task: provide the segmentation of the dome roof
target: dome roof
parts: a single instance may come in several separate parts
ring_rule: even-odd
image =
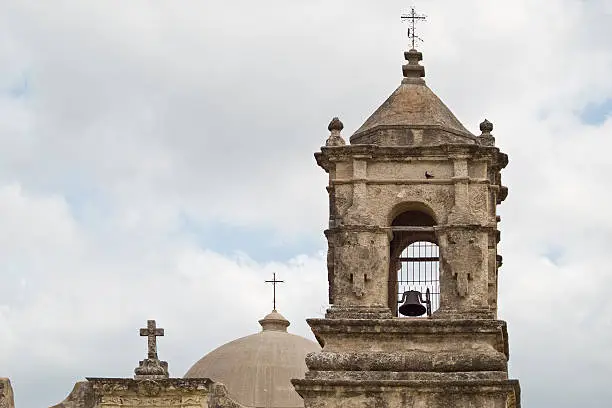
[[[422,59],[422,54],[415,50],[410,50],[404,54],[409,62],[403,68],[405,78],[400,85],[388,98],[366,121],[350,138],[351,144],[406,145],[420,145],[450,143],[476,143],[476,137],[466,129],[449,109],[426,85],[423,79],[425,69],[417,63]]]
[[[231,398],[243,405],[250,407],[288,408],[304,406],[303,400],[294,389],[290,381],[293,378],[303,378],[307,370],[305,359],[307,353],[321,351],[318,344],[305,338],[287,332],[289,322],[275,310],[259,322],[262,327],[262,332],[234,340],[210,352],[192,366],[184,376],[186,378],[210,378],[225,385]]]

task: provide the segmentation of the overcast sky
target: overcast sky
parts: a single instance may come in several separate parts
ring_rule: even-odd
[[[37,408],[57,404],[85,376],[130,377],[146,350],[137,330],[153,317],[167,333],[159,342],[159,357],[169,362],[171,376],[181,377],[197,359],[226,341],[259,331],[258,320],[271,310],[271,288],[262,282],[274,273],[286,282],[278,290],[278,308],[292,323],[290,332],[313,338],[304,319],[322,316],[327,305],[324,229],[327,219],[326,175],[312,157],[328,136],[327,125],[332,116],[341,116],[347,138],[399,84],[407,41],[400,15],[412,4],[397,0],[127,1],[52,1],[2,0],[0,8],[0,375],[12,378],[18,408]],[[611,162],[612,132],[612,0],[416,1],[415,6],[429,18],[420,28],[428,84],[472,133],[485,117],[493,122],[497,145],[511,157],[502,175],[510,195],[500,208],[504,264],[500,272],[500,318],[509,321],[511,376],[521,381],[524,407],[608,407],[612,396],[612,259]]]

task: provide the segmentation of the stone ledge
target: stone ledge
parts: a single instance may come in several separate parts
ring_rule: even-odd
[[[341,318],[327,319],[311,318],[306,321],[312,329],[322,333],[401,333],[420,334],[443,333],[497,333],[501,330],[505,330],[506,325],[505,321],[493,319],[446,319],[412,318],[368,319],[359,319]]]
[[[449,160],[456,156],[463,156],[467,155],[469,158],[491,160],[494,169],[499,170],[504,168],[508,163],[508,158],[506,154],[501,152],[500,149],[494,146],[485,146],[478,144],[447,144],[412,146],[382,146],[371,144],[352,144],[354,145],[334,146],[321,147],[321,151],[314,154],[317,164],[329,172],[330,162],[335,161],[353,159],[354,156],[359,156],[359,159],[370,159],[382,160],[401,161],[424,157],[431,159],[439,158]]]
[[[449,381],[439,380],[351,380],[347,379],[329,380],[293,379],[292,383],[297,392],[304,398],[311,400],[317,398],[338,400],[346,397],[352,397],[360,395],[372,402],[380,398],[377,394],[392,393],[401,396],[400,401],[407,395],[417,396],[421,402],[427,403],[431,402],[427,395],[437,398],[444,397],[444,402],[436,401],[430,405],[418,405],[421,406],[439,406],[450,407],[456,405],[448,405],[448,398],[461,397],[469,401],[475,398],[486,401],[489,395],[499,403],[503,401],[505,407],[512,408],[521,408],[520,396],[521,392],[518,380],[513,379],[505,380],[453,380]],[[486,406],[481,404],[471,406]]]
[[[381,178],[337,178],[330,180],[330,185],[353,184],[359,183],[372,184],[387,184],[410,185],[450,185],[458,184],[459,180],[454,178],[440,179],[412,179],[390,178],[383,179]],[[477,178],[470,178],[468,177],[464,180],[469,184],[484,184],[491,185],[491,181],[487,179]],[[492,185],[492,188],[496,186],[496,190],[500,188],[496,185]]]
[[[459,392],[463,393],[468,392],[480,393],[485,392],[497,392],[500,390],[510,390],[514,391],[519,385],[518,380],[513,379],[503,380],[461,380],[457,381],[435,380],[350,380],[344,379],[340,380],[325,380],[293,379],[291,381],[295,388],[300,391],[305,390],[338,392],[338,387],[343,387],[348,389],[352,392],[358,391],[378,392],[382,392],[396,388],[407,389],[417,389],[423,392],[441,392],[448,393]]]
[[[507,371],[507,361],[505,355],[492,349],[482,350],[458,350],[438,351],[434,353],[420,350],[396,352],[321,352],[309,353],[306,357],[306,363],[309,370],[338,371],[377,371],[400,372],[446,372]]]
[[[424,380],[427,381],[435,380],[442,381],[463,381],[486,380],[508,380],[508,375],[506,371],[481,371],[459,372],[421,372],[359,371],[308,371],[306,375],[305,379],[310,380],[319,380],[332,381],[345,380],[368,381],[395,381],[399,380],[420,381]]]

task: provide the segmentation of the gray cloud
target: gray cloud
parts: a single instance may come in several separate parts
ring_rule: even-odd
[[[225,256],[198,245],[198,238],[180,228],[185,217],[204,230],[211,223],[270,231],[259,239],[280,242],[318,236],[323,250],[327,207],[324,174],[311,157],[327,136],[326,124],[338,114],[346,125],[345,137],[358,127],[399,83],[405,29],[397,15],[407,7],[397,0],[375,5],[365,1],[304,2],[271,0],[260,1],[159,3],[4,2],[0,7],[0,234],[0,262],[4,282],[0,290],[0,367],[13,379],[19,407],[48,406],[62,399],[77,379],[86,376],[129,376],[145,348],[135,329],[154,317],[168,331],[159,348],[174,375],[182,375],[193,362],[221,343],[258,330],[257,320],[269,310],[269,289],[260,282],[276,271],[288,282],[280,293],[281,310],[291,321],[295,333],[310,336],[303,318],[320,315],[326,301],[326,273],[322,253],[297,254],[288,262],[255,262],[247,244],[239,255]],[[521,379],[526,405],[603,407],[612,395],[602,382],[612,374],[612,303],[609,299],[612,225],[608,176],[612,171],[608,155],[612,123],[609,119],[597,126],[581,123],[580,114],[587,106],[603,102],[612,96],[610,6],[607,2],[547,1],[489,2],[472,0],[460,3],[439,1],[417,4],[431,19],[422,26],[427,82],[471,131],[485,116],[494,123],[498,145],[511,156],[503,176],[511,195],[501,206],[503,267],[500,278],[500,317],[509,322],[512,375]],[[26,80],[25,92],[12,92]]]

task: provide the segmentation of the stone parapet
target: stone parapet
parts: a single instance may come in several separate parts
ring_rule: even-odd
[[[172,408],[242,408],[244,407],[229,398],[225,386],[206,378],[192,378],[188,379],[176,378],[170,378],[155,380],[148,379],[144,380],[125,378],[87,378],[87,381],[78,382],[71,393],[64,401],[52,408],[124,408],[147,407]]]
[[[321,353],[308,354],[307,365],[312,369],[348,371],[382,371],[498,371],[507,369],[506,364],[508,357],[508,342],[506,325],[504,321],[489,319],[455,319],[451,320],[439,319],[413,318],[365,319],[306,319],[323,349]]]

